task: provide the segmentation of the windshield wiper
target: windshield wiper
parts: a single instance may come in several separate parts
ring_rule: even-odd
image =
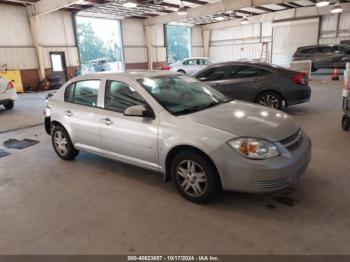
[[[216,106],[223,103],[226,103],[226,101],[222,101],[220,102],[212,102],[204,106],[198,106],[190,107],[180,111],[174,113],[176,116],[181,115],[188,114],[200,111]]]

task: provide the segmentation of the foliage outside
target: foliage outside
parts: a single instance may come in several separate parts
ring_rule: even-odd
[[[85,22],[77,21],[77,35],[79,44],[80,54],[82,64],[85,64],[90,61],[101,58],[108,58],[114,61],[122,61],[122,52],[120,47],[115,40],[117,36],[113,32],[109,40],[105,41],[97,36],[92,27],[91,22]]]
[[[166,28],[167,42],[168,62],[171,63],[188,58],[191,56],[190,50],[191,42],[191,30],[189,27],[181,26],[167,25]]]

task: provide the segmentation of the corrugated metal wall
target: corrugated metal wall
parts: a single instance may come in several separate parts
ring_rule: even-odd
[[[204,49],[203,36],[203,32],[201,27],[199,26],[194,26],[192,29],[192,57],[204,57]]]
[[[319,43],[322,44],[337,44],[341,42],[339,41],[346,40],[350,40],[350,13],[344,13],[339,15],[337,14],[323,16],[321,20],[321,26]]]
[[[259,23],[215,30],[211,31],[210,47],[209,51],[211,60],[218,62],[237,60],[249,60],[260,59],[261,56],[262,42],[268,42],[268,51],[270,55],[271,49],[272,29],[270,21],[262,24]]]
[[[0,65],[7,64],[9,69],[17,69],[21,70],[30,69],[38,69],[38,64],[36,54],[32,39],[27,11],[25,7],[0,4],[1,11],[0,20]],[[79,66],[79,61],[78,50],[75,41],[72,17],[70,12],[58,11],[53,13],[40,17],[39,27],[40,33],[41,43],[44,49],[45,68],[51,68],[51,63],[49,57],[49,52],[54,51],[63,51],[66,55],[67,66]]]

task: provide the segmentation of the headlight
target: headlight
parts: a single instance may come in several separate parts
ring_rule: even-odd
[[[249,138],[239,138],[229,141],[228,143],[236,152],[247,158],[252,159],[260,160],[263,159],[267,159],[281,155],[277,147],[273,143],[266,140],[261,139]]]

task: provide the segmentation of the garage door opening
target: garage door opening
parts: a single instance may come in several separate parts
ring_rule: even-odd
[[[173,63],[186,58],[190,58],[191,56],[191,29],[190,27],[174,25],[167,25],[166,27],[167,57],[169,63]]]
[[[77,37],[82,67],[81,72],[83,74],[98,72],[116,72],[124,70],[122,45],[121,30],[121,24],[119,20],[115,20],[78,16],[76,17]]]

